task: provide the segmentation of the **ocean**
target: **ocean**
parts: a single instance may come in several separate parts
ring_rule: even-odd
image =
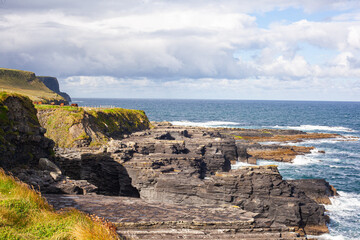
[[[338,133],[351,139],[351,137],[360,137],[360,102],[325,102],[303,101],[269,101],[237,100],[185,100],[163,99],[95,99],[76,98],[72,100],[82,106],[112,106],[133,109],[139,109],[144,110],[151,121],[168,121],[174,124],[186,126],[221,127],[292,129],[312,132]],[[325,139],[321,140],[311,140],[303,142],[297,145],[316,147],[311,154],[297,157],[293,164],[264,161],[258,161],[261,165],[274,164],[279,165],[279,171],[285,179],[324,178],[337,189],[340,196],[332,199],[332,205],[325,206],[331,219],[329,226],[330,234],[321,235],[320,239],[360,239],[360,141],[344,141],[340,139]],[[318,153],[319,150],[325,151],[325,154]]]

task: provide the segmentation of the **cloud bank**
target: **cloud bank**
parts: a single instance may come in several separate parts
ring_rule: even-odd
[[[93,1],[23,1],[8,0],[0,2],[0,66],[34,71],[39,75],[51,75],[59,78],[65,90],[76,96],[84,97],[89,95],[101,97],[165,97],[273,99],[360,100],[360,20],[355,9],[360,9],[358,1],[337,1],[333,0],[303,1],[219,1],[212,0],[190,1],[186,0],[164,1],[157,0]],[[293,21],[287,13],[288,9],[302,13],[303,19]],[[284,19],[273,21],[267,17],[276,12],[284,13]],[[260,19],[269,21],[266,27],[258,25]],[[327,17],[312,20],[325,13]]]

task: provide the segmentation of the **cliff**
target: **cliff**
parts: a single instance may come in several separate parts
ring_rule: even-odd
[[[35,73],[26,71],[0,68],[0,90],[8,92],[16,93],[27,96],[33,101],[40,101],[44,103],[48,103],[52,102],[59,103],[68,103],[63,97],[49,89],[45,84],[36,77]]]
[[[0,92],[0,167],[7,168],[12,168],[21,165],[35,166],[40,158],[49,156],[53,153],[52,150],[54,142],[44,136],[46,130],[40,126],[39,122],[36,116],[36,110],[33,106],[31,100],[27,97],[12,93]]]
[[[35,107],[39,110],[37,115],[42,126],[47,129],[46,136],[55,141],[57,147],[99,146],[107,142],[112,138],[122,138],[125,134],[129,134],[133,132],[148,129],[150,125],[149,121],[144,111],[138,110],[132,110],[119,108],[107,109],[95,109],[78,107],[64,106],[66,107],[39,105]]]
[[[48,88],[61,96],[66,100],[69,102],[71,102],[71,98],[70,97],[67,93],[63,92],[60,91],[59,84],[57,78],[53,77],[45,76],[38,76],[37,78],[45,84]]]
[[[54,161],[68,177],[82,181],[87,181],[97,187],[96,193],[109,196],[77,196],[65,203],[60,201],[61,196],[49,196],[57,209],[66,206],[73,206],[82,210],[108,217],[121,229],[126,231],[135,239],[175,239],[189,233],[189,239],[204,239],[203,235],[210,239],[296,239],[304,234],[319,234],[328,232],[326,224],[329,220],[325,213],[325,208],[321,205],[336,193],[331,185],[322,179],[288,181],[283,179],[275,165],[243,167],[237,170],[231,169],[231,162],[236,162],[242,152],[241,146],[226,129],[217,129],[175,126],[162,123],[152,123],[151,129],[134,133],[121,140],[110,140],[100,153],[86,148],[58,149]],[[126,198],[114,196],[140,197],[140,199],[125,200]],[[189,232],[188,229],[196,229],[201,237]],[[127,206],[127,201],[131,202],[131,207]],[[160,227],[162,236],[157,231]],[[277,233],[278,237],[270,235]],[[256,237],[252,234],[259,233]],[[292,236],[286,234],[298,234]]]

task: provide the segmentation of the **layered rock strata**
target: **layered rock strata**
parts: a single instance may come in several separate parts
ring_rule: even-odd
[[[306,195],[315,201],[320,204],[324,204],[328,205],[332,203],[331,202],[330,197],[337,196],[338,196],[337,190],[331,185],[323,179],[301,179],[299,180],[287,180],[287,182],[304,192]]]
[[[165,239],[169,240],[176,239],[285,239],[307,239],[294,231],[297,229],[285,227],[271,227],[267,226],[266,219],[257,218],[258,214],[245,211],[235,206],[221,205],[205,205],[199,206],[162,203],[124,197],[97,196],[45,195],[50,204],[54,205],[55,209],[61,209],[65,207],[74,207],[86,212],[108,219],[116,225],[119,233],[125,238],[136,239]]]
[[[254,214],[254,219],[268,228],[279,228],[292,227],[304,230],[306,234],[327,232],[325,211],[324,207],[308,196],[294,183],[283,180],[276,166],[254,166],[231,170],[231,162],[235,162],[242,157],[250,157],[248,145],[235,140],[228,130],[178,127],[163,123],[156,125],[153,129],[135,133],[121,140],[112,140],[97,153],[92,152],[76,155],[75,151],[66,150],[58,156],[56,163],[73,179],[86,180],[98,187],[97,193],[108,195],[139,196],[145,201],[156,201],[169,204],[184,204],[197,206],[208,205],[233,205],[244,211]],[[293,151],[304,154],[308,149],[292,147]],[[313,194],[315,190],[309,188],[308,195]]]

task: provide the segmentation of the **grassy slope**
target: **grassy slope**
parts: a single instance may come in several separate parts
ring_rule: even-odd
[[[37,79],[34,73],[26,71],[1,68],[0,69],[0,91],[15,92],[29,97],[31,100],[36,101],[50,102],[53,101],[64,101],[64,99],[59,95],[55,93],[46,87],[44,83]]]
[[[91,239],[105,240],[118,239],[115,230],[112,225],[93,217],[92,218],[74,209],[60,212],[55,212],[51,206],[34,190],[29,189],[27,185],[18,181],[12,177],[7,175],[0,168],[0,239],[9,239],[14,240],[27,239],[31,240],[42,239],[76,239],[80,240]]]
[[[47,129],[46,136],[55,141],[56,145],[62,147],[73,147],[76,140],[89,140],[92,146],[102,145],[108,141],[110,137],[118,137],[124,134],[128,134],[138,130],[143,130],[150,127],[150,123],[144,111],[118,108],[106,109],[94,109],[78,107],[64,106],[64,107],[48,105],[36,105],[37,110],[41,113],[39,118],[42,126]],[[90,127],[92,131],[88,131]]]

